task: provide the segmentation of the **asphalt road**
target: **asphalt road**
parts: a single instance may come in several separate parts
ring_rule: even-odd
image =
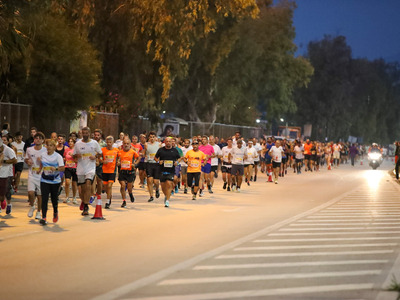
[[[275,185],[267,182],[264,174],[249,187],[243,186],[241,193],[226,192],[222,188],[221,178],[216,179],[214,193],[194,201],[181,192],[174,196],[169,208],[163,208],[163,197],[152,203],[147,203],[148,195],[146,190],[135,187],[136,202],[120,208],[119,184],[114,189],[114,200],[110,210],[102,210],[106,220],[100,221],[81,216],[78,205],[60,203],[58,223],[42,227],[36,220],[27,218],[28,207],[24,188],[16,195],[11,216],[0,213],[0,299],[257,299],[396,299],[396,293],[384,291],[395,274],[400,281],[400,234],[400,214],[399,187],[387,172],[394,165],[389,159],[379,170],[373,171],[365,165],[353,167],[344,165],[337,169],[296,175],[291,171]],[[94,214],[94,205],[89,212]]]

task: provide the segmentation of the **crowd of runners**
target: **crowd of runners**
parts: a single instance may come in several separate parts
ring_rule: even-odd
[[[189,194],[192,200],[203,197],[205,192],[213,193],[214,179],[222,172],[223,189],[228,192],[240,192],[243,185],[248,186],[257,181],[259,172],[267,174],[267,182],[278,184],[279,177],[284,177],[290,171],[299,175],[303,172],[317,172],[323,166],[329,170],[341,164],[351,162],[353,166],[356,155],[363,157],[364,151],[363,147],[346,143],[322,143],[309,141],[277,139],[273,137],[244,139],[239,131],[233,136],[225,139],[212,136],[193,136],[190,140],[172,136],[160,139],[155,132],[133,136],[121,132],[117,140],[112,136],[104,137],[100,129],[91,130],[87,126],[78,132],[72,132],[67,136],[53,132],[49,138],[35,128],[31,128],[30,136],[24,143],[21,133],[16,133],[14,139],[4,132],[0,144],[0,195],[1,209],[6,209],[6,214],[12,213],[12,193],[18,193],[21,175],[25,165],[28,167],[27,191],[29,204],[28,217],[38,219],[42,225],[47,225],[48,200],[52,202],[54,224],[58,221],[58,201],[79,205],[83,216],[89,215],[89,205],[95,201],[101,205],[104,199],[104,208],[108,209],[114,204],[113,199],[112,188],[116,180],[119,182],[122,201],[118,206],[127,207],[127,201],[134,202],[135,198],[133,190],[135,180],[140,188],[147,188],[149,196],[148,202],[152,202],[163,194],[165,207],[169,207],[171,196],[183,190],[183,194]],[[63,190],[66,198],[60,196]]]

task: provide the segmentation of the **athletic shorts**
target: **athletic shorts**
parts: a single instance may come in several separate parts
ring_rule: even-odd
[[[109,182],[115,182],[116,177],[116,173],[103,173],[103,184],[107,184]]]
[[[20,172],[22,172],[24,167],[24,162],[20,162],[18,163],[17,163],[14,165],[15,169],[15,173]]]
[[[5,178],[0,178],[0,196],[5,197],[8,192],[9,188],[9,178],[7,177]]]
[[[287,161],[287,157],[282,157],[282,162],[284,165]]]
[[[261,156],[260,158],[260,162],[265,162],[265,157]]]
[[[152,177],[154,179],[160,179],[160,165],[157,163],[147,163],[147,168],[146,173],[148,178]]]
[[[334,151],[333,154],[333,159],[340,159],[340,152],[336,151]]]
[[[88,179],[92,185],[94,180],[95,174],[93,173],[88,173],[84,175],[77,175],[78,181],[78,185],[83,185]]]
[[[295,161],[298,165],[298,163],[302,163],[302,159],[299,159],[295,158]]]
[[[244,174],[244,165],[237,165],[233,164],[232,166],[231,173],[234,177],[235,176],[238,174],[239,176],[243,176]]]
[[[214,166],[211,166],[211,172],[217,173],[218,169],[218,165]]]
[[[265,163],[268,165],[272,164],[272,159],[270,158],[265,158]]]
[[[132,171],[126,170],[121,170],[118,175],[118,180],[120,181],[124,181],[128,183],[132,183],[135,179],[136,177],[135,170],[130,170]]]
[[[224,165],[226,166],[221,166],[221,172],[223,173],[227,173],[231,174],[231,172],[232,166],[230,165]]]
[[[305,160],[311,160],[312,159],[310,154],[305,154],[304,157]]]
[[[180,175],[181,167],[182,166],[179,165],[175,166],[175,176],[179,178],[180,178]]]
[[[181,174],[183,175],[187,175],[187,172],[188,166],[181,166]]]
[[[36,178],[28,177],[28,184],[27,188],[28,192],[36,192],[36,194],[40,196],[41,194],[40,182],[40,178],[34,179]]]
[[[187,173],[187,183],[188,187],[192,187],[193,183],[193,178],[195,182],[194,185],[194,186],[198,187],[200,182],[200,178],[201,172],[196,172],[194,173]]]
[[[160,181],[160,182],[173,181],[174,181],[174,173],[169,173],[163,172],[162,174],[161,172]]]
[[[146,164],[148,163],[144,162],[139,162],[137,166],[137,168],[141,171],[146,170]]]
[[[102,180],[102,172],[103,174],[102,165],[101,163],[99,166],[96,166],[96,176],[100,179]]]
[[[317,156],[315,155],[311,155],[310,158],[310,160],[315,161],[317,160]]]
[[[72,177],[72,181],[77,182],[78,180],[78,178],[76,172],[76,168],[65,168],[65,178],[67,179],[71,179]]]
[[[211,171],[211,164],[208,163],[206,164],[205,165],[201,167],[201,171],[204,173],[209,174]]]
[[[272,162],[273,168],[277,168],[281,167],[281,162],[276,162],[274,161]]]
[[[260,161],[254,161],[254,165],[256,166],[260,164]]]

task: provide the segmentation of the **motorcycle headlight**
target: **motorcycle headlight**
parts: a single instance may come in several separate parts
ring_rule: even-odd
[[[381,154],[379,153],[370,153],[369,152],[368,157],[373,160],[377,160],[381,158]]]

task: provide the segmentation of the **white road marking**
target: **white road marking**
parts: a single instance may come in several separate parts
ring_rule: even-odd
[[[319,215],[309,216],[305,219],[311,220],[312,219],[328,219],[334,217],[337,221],[341,221],[338,219],[342,219],[361,220],[363,219],[368,220],[399,220],[398,218],[388,219],[390,218],[373,216],[370,214],[367,215],[369,216],[364,216],[344,215],[330,215],[332,214],[327,215],[323,215],[317,214]]]
[[[390,223],[393,221],[399,221],[399,219],[394,219],[378,218],[380,219],[371,218],[365,219],[367,218],[357,219],[343,220],[333,219],[329,219],[323,218],[322,220],[318,219],[309,219],[301,220],[297,221],[297,225],[299,223],[308,223],[327,222],[334,222],[338,223],[345,224],[344,221],[361,222],[381,222],[382,225],[383,224],[400,224],[400,222]],[[383,221],[388,221],[386,222],[382,222]]]
[[[332,277],[355,276],[380,275],[381,270],[364,270],[362,271],[354,271],[332,272],[301,273],[274,274],[270,275],[259,275],[237,276],[230,276],[208,277],[178,279],[163,280],[157,285],[178,285],[191,284],[212,283],[237,282],[267,280],[295,279],[301,278],[313,278]]]
[[[306,252],[284,253],[271,253],[249,254],[230,254],[217,256],[216,259],[221,259],[244,258],[251,258],[272,257],[289,257],[312,256],[323,256],[334,255],[332,256],[341,255],[359,255],[382,254],[386,254],[393,253],[395,250],[373,250],[369,251],[365,250],[366,251],[340,251],[334,252]]]
[[[249,264],[240,264],[218,265],[205,265],[195,266],[192,270],[215,270],[238,269],[269,268],[292,267],[315,266],[324,266],[347,265],[356,265],[360,264],[364,265],[371,264],[384,264],[388,262],[388,260],[343,260],[341,261],[321,261],[299,262],[295,262],[273,263]]]
[[[329,285],[321,286],[298,287],[292,288],[270,289],[258,290],[236,291],[213,293],[196,294],[178,295],[153,297],[135,298],[126,298],[122,300],[201,300],[224,299],[246,299],[251,297],[255,297],[289,295],[297,295],[301,294],[330,292],[341,291],[366,290],[372,290],[375,285],[368,283],[362,283],[358,284]]]
[[[293,233],[271,233],[267,235],[269,236],[290,236],[319,235],[367,235],[386,234],[400,234],[400,231],[360,231],[358,232],[331,232],[311,233],[299,233],[301,232]]]
[[[278,250],[301,249],[308,249],[331,248],[344,248],[371,247],[393,247],[399,245],[396,243],[377,243],[373,244],[341,244],[313,245],[307,245],[285,246],[279,246],[257,247],[240,247],[232,249],[235,251],[246,251],[269,250]]]
[[[383,229],[400,229],[400,226],[379,226],[381,227],[375,226],[368,226],[360,227],[352,226],[350,227],[333,227],[335,228],[330,227],[310,228],[283,228],[278,230],[281,231],[329,231],[336,230],[334,231],[351,230],[359,230],[372,229],[376,230]]]
[[[338,238],[323,238],[293,239],[269,239],[264,240],[262,239],[252,241],[255,243],[265,243],[274,242],[272,243],[279,242],[314,242],[335,241],[348,241],[363,240],[367,241],[368,240],[400,240],[400,236],[396,237],[390,236],[392,237],[360,237],[342,238],[344,237]]]
[[[366,226],[385,225],[400,225],[400,222],[366,222],[360,223],[362,222],[352,223],[345,223],[341,222],[333,223],[316,223],[322,221],[314,221],[312,222],[302,222],[290,224],[289,226],[294,227],[298,227],[317,226],[353,226],[358,226],[362,225]]]

